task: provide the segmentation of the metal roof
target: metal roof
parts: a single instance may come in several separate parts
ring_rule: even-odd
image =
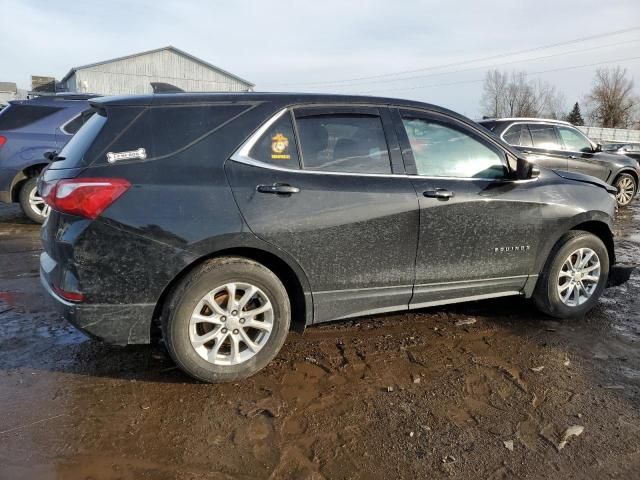
[[[244,83],[250,87],[254,87],[254,84],[246,80],[220,68],[194,56],[173,46],[169,45],[169,46],[115,58],[72,68],[63,78],[60,82],[66,82],[67,79],[73,75],[76,71],[127,59],[159,52],[161,51],[168,50],[188,58],[193,61],[199,63],[220,73],[231,77],[240,82]]]
[[[13,82],[0,82],[0,91],[5,92],[17,92],[17,84]]]

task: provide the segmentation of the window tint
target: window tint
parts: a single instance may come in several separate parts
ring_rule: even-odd
[[[406,117],[403,121],[412,149],[418,174],[426,176],[438,176],[468,178],[500,178],[506,174],[506,169],[502,161],[502,157],[498,152],[459,129],[436,121]]]
[[[92,108],[83,112],[64,125],[63,130],[66,134],[74,135],[87,121],[95,112]]]
[[[559,142],[556,135],[554,125],[533,124],[529,124],[529,128],[533,141],[533,145],[537,148],[556,150],[560,150]]]
[[[55,107],[20,104],[11,104],[6,108],[4,109],[0,115],[0,130],[9,130],[18,129],[43,119],[57,112],[62,109]]]
[[[285,168],[290,168],[297,169],[300,167],[298,153],[290,114],[288,111],[275,122],[252,148],[248,155],[253,159]]]
[[[522,129],[523,125],[521,124],[516,124],[511,126],[503,136],[503,138],[508,144],[516,146],[520,146]]]
[[[592,151],[592,147],[589,141],[581,134],[572,128],[561,126],[557,127],[564,144],[565,150],[580,152],[582,151],[587,152]]]
[[[305,169],[357,173],[375,173],[382,174],[391,173],[391,169],[388,150],[381,120],[378,116],[339,114],[296,118]]]

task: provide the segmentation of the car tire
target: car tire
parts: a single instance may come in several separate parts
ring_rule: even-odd
[[[557,318],[581,317],[594,307],[602,293],[607,283],[609,272],[609,257],[607,249],[603,242],[596,235],[583,231],[571,231],[564,235],[555,246],[549,256],[543,271],[537,283],[533,298],[535,305],[544,313]],[[580,267],[579,255],[584,260],[591,252],[595,253],[589,259],[583,268]],[[596,262],[600,266],[593,270]],[[574,273],[573,265],[579,274]],[[592,280],[597,276],[597,281]]]
[[[169,353],[178,366],[189,375],[204,382],[232,382],[251,376],[266,366],[278,353],[285,341],[289,330],[291,313],[290,303],[285,287],[274,273],[259,263],[243,257],[222,257],[207,261],[188,274],[173,291],[165,305],[162,320],[163,337]],[[244,299],[253,292],[253,296]]]
[[[19,192],[19,202],[23,211],[28,218],[37,223],[42,224],[46,219],[51,208],[43,202],[45,201],[37,194],[37,177],[32,177],[25,181],[22,185]]]
[[[623,173],[616,178],[614,185],[617,189],[616,199],[618,206],[623,207],[629,205],[637,193],[638,183],[634,176],[626,173]]]

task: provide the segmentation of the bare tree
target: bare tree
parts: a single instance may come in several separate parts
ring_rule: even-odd
[[[501,116],[504,109],[504,105],[507,85],[508,83],[508,75],[497,70],[492,70],[487,72],[483,88],[483,93],[481,101],[483,112],[486,116],[493,117],[497,117]]]
[[[564,96],[552,85],[546,82],[528,80],[526,72],[513,72],[509,74],[495,70],[487,72],[484,83],[481,104],[483,115],[494,117],[544,117],[558,118],[564,110]]]
[[[634,84],[632,79],[627,78],[627,70],[618,66],[613,68],[604,68],[596,70],[593,89],[587,97],[588,107],[588,116],[593,125],[611,128],[628,128],[633,126],[635,111],[640,101],[633,91]]]

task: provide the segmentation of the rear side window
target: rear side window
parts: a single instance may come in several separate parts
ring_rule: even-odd
[[[62,130],[66,133],[70,135],[74,135],[91,117],[95,113],[95,109],[88,109],[75,117],[63,125]]]
[[[528,125],[532,138],[534,147],[543,149],[556,150],[560,150],[560,144],[555,132],[555,129],[553,125],[536,124],[530,124]]]
[[[17,104],[11,104],[0,113],[0,130],[13,130],[21,128],[41,120],[58,112],[61,108],[37,105]]]
[[[503,139],[509,144],[514,146],[529,147],[534,146],[528,129],[526,125],[522,124],[513,124],[503,135]]]
[[[254,145],[249,153],[250,158],[284,168],[300,169],[299,157],[295,140],[294,131],[290,113],[286,112],[263,134],[259,141]]]
[[[317,170],[335,172],[364,173],[373,174],[391,174],[391,169],[389,153],[380,117],[371,115],[349,114],[327,114],[329,115],[308,116],[296,119],[301,149],[303,157],[303,168],[307,170]]]
[[[503,136],[504,139],[508,144],[516,146],[520,146],[521,138],[521,134],[523,125],[519,124],[511,126]]]
[[[71,168],[80,166],[85,155],[104,126],[107,121],[107,119],[102,112],[94,115],[88,120],[79,134],[73,136],[63,148],[59,154],[59,160],[54,161],[51,165],[50,169],[56,169]]]

